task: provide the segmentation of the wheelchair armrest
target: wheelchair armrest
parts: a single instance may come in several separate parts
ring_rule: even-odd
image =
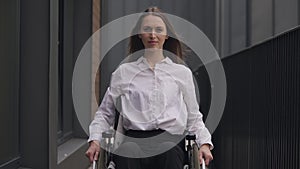
[[[191,140],[196,140],[196,135],[192,134],[188,134],[187,136],[186,134],[186,140],[190,141]]]
[[[100,145],[102,145],[105,150],[108,154],[109,157],[111,152],[112,152],[114,143],[114,137],[115,133],[113,129],[110,129],[104,132],[102,132],[102,138],[103,138]]]
[[[115,133],[113,129],[109,129],[109,130],[102,132],[102,138],[103,138],[100,145],[103,146],[100,150],[98,162],[97,169],[109,169],[114,168],[112,161],[112,155],[111,153],[113,149],[114,143],[114,141]]]
[[[102,132],[102,138],[112,138],[114,135],[114,130],[110,129],[109,130]]]
[[[193,134],[189,134],[185,136],[185,143],[186,151],[188,151],[192,149],[192,146],[194,142],[195,144],[196,137],[197,136]]]

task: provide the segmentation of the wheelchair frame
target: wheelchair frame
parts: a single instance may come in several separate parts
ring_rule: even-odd
[[[93,169],[116,169],[113,160],[112,152],[114,145],[114,135],[115,135],[113,130],[109,130],[107,131],[102,133],[103,140],[101,144],[105,146],[106,150],[105,151],[102,147],[100,150],[98,161],[94,161],[93,164]],[[185,149],[187,153],[187,164],[183,165],[183,169],[208,169],[205,165],[204,158],[202,161],[202,165],[201,167],[198,158],[198,147],[196,143],[195,142],[196,136],[194,135],[187,135],[185,138]]]

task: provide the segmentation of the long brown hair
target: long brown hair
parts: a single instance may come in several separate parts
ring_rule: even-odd
[[[141,26],[143,20],[146,16],[151,15],[160,17],[162,19],[166,26],[167,30],[168,39],[166,39],[164,44],[163,46],[163,50],[166,50],[174,54],[181,59],[183,59],[183,51],[181,43],[178,39],[178,38],[171,24],[170,23],[159,8],[155,7],[151,7],[147,9],[146,9],[142,15],[139,18],[135,26],[132,31],[128,47],[128,51],[129,55],[134,53],[145,48],[143,44],[141,39],[138,36]]]

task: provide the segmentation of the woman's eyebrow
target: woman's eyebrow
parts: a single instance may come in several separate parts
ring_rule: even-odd
[[[147,25],[143,25],[142,28],[148,28],[146,27],[153,28],[153,27],[156,28],[165,28],[162,26],[153,26]]]

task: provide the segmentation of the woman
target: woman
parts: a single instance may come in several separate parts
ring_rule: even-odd
[[[211,150],[213,146],[211,140],[211,136],[204,124],[202,120],[202,115],[199,111],[199,106],[196,99],[195,90],[191,71],[183,65],[173,62],[168,56],[169,52],[176,56],[180,59],[172,59],[176,62],[182,59],[182,47],[171,25],[166,18],[157,7],[151,7],[141,16],[132,32],[129,45],[129,54],[133,54],[142,51],[143,55],[136,61],[120,65],[112,75],[111,79],[111,83],[96,114],[94,119],[90,126],[89,148],[86,153],[91,162],[97,159],[100,148],[101,133],[109,128],[114,123],[115,115],[116,101],[119,97],[121,101],[121,106],[120,113],[123,119],[123,126],[126,131],[125,135],[129,137],[124,142],[115,152],[114,160],[117,169],[149,168],[176,169],[182,169],[183,165],[184,157],[182,148],[178,142],[177,138],[182,139],[186,131],[196,135],[196,142],[199,147],[199,159],[201,164],[203,157],[207,166],[212,159]],[[141,138],[143,141],[136,141],[130,138]],[[158,135],[163,135],[167,137],[154,137]]]

